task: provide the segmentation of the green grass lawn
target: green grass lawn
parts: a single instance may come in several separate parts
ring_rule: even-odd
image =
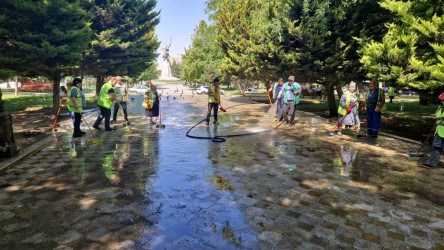
[[[4,100],[5,104],[5,109],[10,112],[22,111],[28,108],[38,109],[43,108],[52,108],[52,96],[48,95],[21,95],[17,96],[13,95],[3,95],[2,99]],[[94,97],[86,97],[87,104],[95,103]]]

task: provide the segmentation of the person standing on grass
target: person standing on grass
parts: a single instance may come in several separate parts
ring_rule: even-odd
[[[356,132],[359,133],[360,129],[360,121],[358,113],[358,107],[359,97],[356,92],[356,83],[352,81],[349,85],[349,90],[345,93],[341,97],[338,109],[338,122],[344,116],[345,116],[338,128],[337,135],[342,136],[342,132],[343,128],[356,128]],[[352,108],[351,106],[356,102],[356,103]]]
[[[444,93],[441,93],[439,97],[441,104],[438,108],[435,114],[435,123],[431,131],[432,134],[434,134],[434,138],[432,143],[433,149],[430,155],[430,158],[424,163],[420,164],[420,166],[427,168],[436,168],[440,160],[440,157],[444,149],[444,112],[443,108],[444,104]]]
[[[150,89],[148,89],[145,93],[144,97],[144,101],[142,105],[145,109],[145,114],[147,118],[150,118],[150,124],[156,124],[157,120],[157,118],[159,115],[159,109],[160,99],[159,95],[157,91],[157,87],[153,84],[150,84]],[[155,120],[152,119],[155,118]]]
[[[378,135],[381,121],[381,112],[386,110],[385,98],[384,89],[378,88],[375,81],[371,80],[370,83],[370,90],[368,94],[367,101],[367,108],[366,106],[367,112],[367,135],[377,139]]]
[[[283,106],[283,102],[282,98],[278,98],[279,93],[281,90],[283,86],[284,82],[283,83],[283,78],[279,78],[278,81],[278,83],[276,83],[267,91],[267,95],[273,94],[272,95],[274,102],[275,100],[276,108],[276,117],[275,121],[281,121],[282,119]]]
[[[100,130],[99,126],[101,123],[104,118],[105,120],[105,131],[111,131],[115,130],[110,127],[110,123],[111,109],[115,100],[116,100],[116,95],[114,87],[116,83],[113,78],[110,78],[110,81],[103,85],[99,93],[98,99],[97,103],[100,109],[100,114],[97,119],[93,126],[94,129]]]
[[[71,89],[69,97],[70,97],[72,103],[70,104],[69,109],[70,111],[74,113],[74,127],[73,138],[81,137],[82,136],[87,133],[80,130],[81,117],[83,110],[84,97],[83,99],[82,96],[81,90],[82,84],[82,80],[76,77],[73,81],[73,85]]]
[[[127,102],[129,102],[129,94],[128,89],[126,84],[122,83],[122,78],[118,75],[115,79],[116,83],[115,87],[117,94],[119,103],[115,102],[114,105],[113,110],[114,108],[113,115],[113,119],[110,123],[116,123],[117,116],[118,110],[119,112],[119,107],[122,106],[124,117],[128,125],[130,125],[130,122],[128,121],[127,112]],[[120,106],[119,105],[120,102]]]
[[[215,78],[212,84],[210,84],[208,91],[208,109],[206,121],[206,124],[208,127],[211,115],[211,111],[213,110],[214,116],[214,124],[216,125],[220,124],[218,122],[218,111],[220,100],[220,82],[219,78]]]
[[[395,98],[396,92],[395,94],[395,90],[391,85],[388,90],[389,97],[390,99],[390,103],[393,103],[393,99]]]
[[[297,82],[294,81],[294,76],[289,76],[288,80],[290,80],[284,84],[280,92],[279,93],[278,98],[283,98],[284,107],[283,108],[283,120],[288,124],[293,124],[295,113],[296,105],[299,104],[300,95],[302,90],[300,86]]]

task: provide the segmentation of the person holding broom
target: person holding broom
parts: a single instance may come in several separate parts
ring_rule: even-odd
[[[435,114],[436,121],[432,129],[431,130],[431,134],[433,134],[434,138],[432,143],[433,149],[430,155],[430,158],[424,163],[420,164],[420,166],[427,168],[436,168],[440,160],[440,157],[444,149],[444,109],[443,111],[444,103],[444,93],[441,93],[439,97],[441,104],[438,108]]]
[[[356,92],[356,83],[352,80],[349,85],[349,90],[345,93],[341,97],[338,109],[338,123],[343,116],[344,118],[341,123],[338,127],[337,135],[342,136],[342,131],[345,127],[350,129],[355,128],[358,135],[360,128],[360,121],[358,113],[358,107],[359,97]]]
[[[208,96],[209,94],[208,101],[208,109],[206,121],[206,125],[208,126],[210,120],[211,112],[213,109],[214,117],[214,124],[216,125],[220,124],[218,122],[218,110],[220,102],[220,82],[219,78],[215,78],[212,84],[210,84],[208,91]]]
[[[115,130],[111,128],[110,125],[111,109],[115,100],[116,100],[116,92],[114,88],[117,82],[115,81],[111,78],[108,78],[111,80],[102,86],[100,91],[99,94],[97,103],[100,109],[100,114],[92,127],[98,130],[100,130],[99,126],[101,123],[104,118],[105,120],[105,131],[111,131]]]

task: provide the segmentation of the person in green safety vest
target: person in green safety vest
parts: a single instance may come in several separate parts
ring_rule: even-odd
[[[160,99],[159,95],[157,91],[157,87],[153,84],[150,84],[150,89],[145,92],[143,104],[142,105],[145,109],[145,114],[147,118],[150,118],[150,124],[156,124],[157,120],[157,117],[159,117],[159,107]],[[152,119],[155,118],[155,120]]]
[[[345,116],[338,128],[337,136],[338,135],[342,136],[342,130],[345,128],[355,128],[358,134],[360,130],[360,121],[358,112],[359,100],[359,96],[356,91],[356,83],[352,80],[349,85],[349,90],[345,93],[341,97],[338,109],[338,121],[344,116]],[[352,108],[351,106],[356,102],[356,103]]]
[[[114,101],[117,101],[116,94],[114,87],[117,82],[116,82],[114,78],[110,78],[110,79],[107,83],[103,85],[99,93],[98,99],[97,103],[100,109],[100,114],[95,122],[93,126],[94,129],[100,130],[99,126],[101,123],[104,118],[105,120],[105,131],[110,131],[115,130],[110,127],[110,125],[111,109],[113,105]]]
[[[394,88],[390,86],[388,90],[389,100],[390,98],[390,103],[393,103],[393,100],[395,96],[396,95],[395,90]]]
[[[434,136],[433,143],[432,142],[433,149],[430,155],[430,158],[424,163],[420,164],[420,166],[428,168],[436,168],[440,160],[440,157],[443,151],[444,147],[444,109],[443,111],[444,103],[444,93],[441,93],[439,97],[441,104],[438,108],[435,114],[435,118],[436,120],[431,132]]]
[[[219,86],[220,82],[219,78],[215,78],[212,84],[210,84],[208,91],[208,109],[206,121],[206,124],[208,127],[211,115],[211,111],[213,110],[214,116],[214,121],[213,123],[217,125],[218,124],[218,111],[220,100],[220,88]]]
[[[295,114],[296,105],[299,104],[300,95],[302,90],[300,86],[297,82],[294,81],[295,77],[293,76],[289,76],[288,80],[290,80],[284,84],[278,96],[278,98],[283,98],[284,107],[283,110],[283,120],[288,124],[292,125],[294,120]]]
[[[71,103],[68,108],[70,112],[74,112],[74,127],[73,138],[80,137],[87,133],[80,130],[81,114],[82,116],[83,108],[83,104],[84,94],[83,96],[81,90],[82,84],[82,80],[79,78],[75,78],[73,81],[73,85],[70,91],[69,97],[71,101]]]
[[[283,86],[284,82],[283,83],[283,78],[279,78],[278,81],[278,83],[275,83],[267,92],[268,95],[272,94],[273,100],[275,101],[276,107],[276,117],[275,121],[281,121],[282,119],[283,106],[283,102],[282,98],[278,98],[278,95]]]

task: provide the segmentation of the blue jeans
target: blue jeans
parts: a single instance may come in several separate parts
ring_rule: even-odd
[[[123,110],[125,120],[128,121],[127,114],[127,102],[120,102],[121,105]],[[119,112],[119,107],[118,103],[114,103],[113,122],[114,121],[116,121],[118,110]]]
[[[111,109],[106,108],[101,106],[99,106],[101,112],[93,126],[96,127],[98,127],[101,123],[104,118],[105,120],[105,130],[111,130],[110,125]]]
[[[379,130],[381,121],[381,112],[379,112],[379,113],[375,111],[375,108],[367,108],[367,133],[370,135],[378,135]]]

